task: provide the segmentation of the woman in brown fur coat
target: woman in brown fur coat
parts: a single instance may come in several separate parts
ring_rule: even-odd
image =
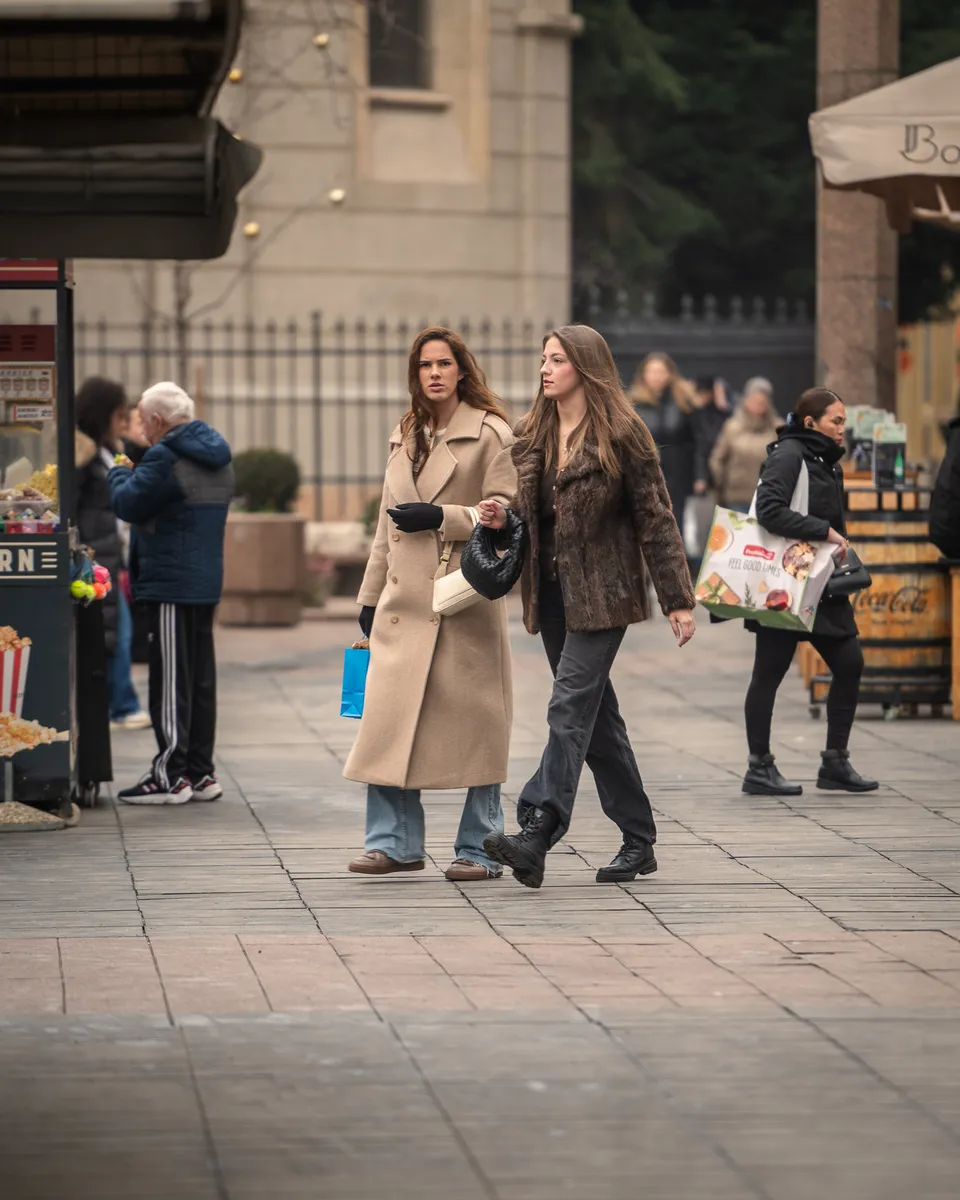
[[[683,546],[652,437],[624,394],[610,350],[601,335],[588,326],[572,325],[555,330],[544,340],[539,391],[532,410],[519,426],[513,453],[518,475],[514,509],[528,525],[529,540],[521,584],[526,629],[541,635],[555,680],[548,712],[549,737],[538,770],[521,791],[518,809],[522,832],[511,837],[494,831],[483,842],[489,856],[511,868],[519,882],[536,889],[541,885],[547,851],[567,830],[584,761],[594,773],[603,810],[622,830],[622,847],[610,865],[598,871],[597,882],[624,882],[656,870],[654,820],[609,675],[628,625],[648,617],[645,571],[650,570],[661,605],[681,646],[693,636],[695,601]],[[501,529],[507,517],[502,505],[492,500],[480,504],[481,524]]]

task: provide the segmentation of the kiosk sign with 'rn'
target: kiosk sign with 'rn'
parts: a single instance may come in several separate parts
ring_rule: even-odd
[[[57,580],[58,572],[57,551],[55,542],[38,542],[29,546],[0,542],[0,579],[7,581],[17,581]]]

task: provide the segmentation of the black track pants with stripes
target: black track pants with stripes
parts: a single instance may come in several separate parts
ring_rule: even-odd
[[[213,758],[216,726],[216,669],[213,630],[215,605],[145,604],[149,617],[149,709],[158,748],[153,765],[153,777],[162,787],[172,787],[182,776],[194,783],[214,772]]]

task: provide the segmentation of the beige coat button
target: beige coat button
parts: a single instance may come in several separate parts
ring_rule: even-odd
[[[398,583],[398,577],[394,575],[394,576],[391,577],[391,581],[394,585]]]
[[[399,532],[394,532],[392,535],[392,540],[396,541],[395,542],[400,540],[400,536]]]
[[[399,617],[395,615],[391,617],[391,623],[395,624],[399,622]]]
[[[436,615],[432,618],[431,622],[435,625],[440,623],[440,615]]]

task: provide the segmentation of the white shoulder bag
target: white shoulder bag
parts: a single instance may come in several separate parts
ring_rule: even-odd
[[[448,573],[447,569],[455,542],[448,542],[444,544],[439,567],[434,579],[433,601],[432,605],[434,613],[444,616],[453,615],[470,607],[482,599],[479,593],[474,590],[464,577],[460,569]],[[479,522],[479,513],[477,509],[469,508],[475,526]]]

